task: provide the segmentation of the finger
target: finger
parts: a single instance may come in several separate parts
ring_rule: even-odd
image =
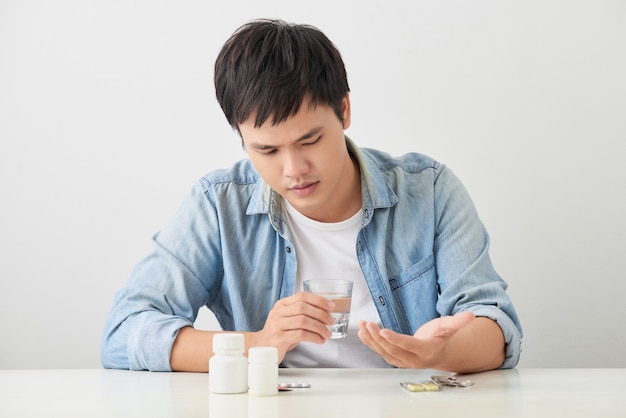
[[[291,297],[280,300],[276,304],[270,315],[279,317],[294,318],[300,316],[305,316],[320,322],[326,325],[334,324],[335,320],[330,314],[330,306],[325,298],[312,294],[306,295],[302,294],[298,294]]]
[[[367,327],[368,322],[364,321],[359,321],[359,330],[357,334],[362,342],[373,350],[377,352],[379,351],[379,348],[375,342],[373,336],[371,332]]]
[[[466,326],[473,321],[476,317],[474,313],[468,311],[464,311],[456,314],[452,316],[453,326],[457,331]]]
[[[375,351],[377,351],[377,348],[373,340],[371,333],[367,328],[367,322],[365,321],[360,321],[359,324],[359,330],[357,334],[361,341],[366,345],[371,348]]]
[[[442,344],[457,332],[475,319],[474,313],[469,312],[462,312],[452,316],[446,316],[438,318],[429,322],[422,327],[414,334],[414,338],[406,338],[405,335],[396,333],[388,329],[384,329],[380,332],[380,336],[392,346],[397,347],[410,352],[417,353],[431,351],[433,348],[433,342],[440,341],[436,344]],[[380,344],[392,353],[396,353],[395,349]]]
[[[421,368],[427,366],[435,361],[452,336],[475,319],[473,313],[465,312],[452,316],[448,316],[437,318],[423,325],[414,336],[408,336],[385,329],[380,332],[380,336],[389,344],[379,343],[382,348],[388,353],[387,358],[393,359],[394,364],[400,367],[406,367]]]
[[[462,312],[456,314],[453,316],[443,316],[434,322],[435,326],[430,331],[432,338],[449,338],[462,328],[466,326],[475,319],[475,315],[470,312]]]
[[[285,347],[286,351],[301,342],[306,342],[323,343],[332,335],[326,325],[305,315],[289,316],[284,316],[276,314],[272,314],[267,320],[263,329],[260,333],[260,338],[259,342],[265,345]]]
[[[332,300],[316,294],[309,292],[300,292],[282,300],[287,300],[293,303],[304,302],[325,310],[331,312],[335,308],[335,304]]]
[[[378,327],[375,323],[363,321],[359,324],[360,328],[360,331],[362,331],[363,339],[371,343],[376,344],[376,340],[377,336],[380,331]]]
[[[370,323],[363,322],[360,326],[359,336],[364,343],[383,358],[387,362],[392,365],[400,367],[403,365],[398,356],[393,351],[398,351],[382,337],[380,328],[374,323],[368,322]]]
[[[284,318],[282,325],[284,331],[296,331],[301,330],[305,332],[315,333],[325,340],[331,336],[332,334],[325,323],[305,315],[298,315],[296,316]]]
[[[332,333],[324,326],[321,330],[315,331],[300,328],[286,331],[283,332],[284,341],[288,343],[289,349],[290,350],[302,342],[309,342],[319,344],[323,344],[331,337]]]
[[[406,367],[410,364],[417,363],[420,359],[421,348],[420,342],[412,336],[397,333],[388,329],[382,329],[379,333],[379,338],[377,342],[382,351],[384,349],[384,356],[388,362],[399,367]]]

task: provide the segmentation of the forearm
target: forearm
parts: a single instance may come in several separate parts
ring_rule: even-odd
[[[172,371],[201,372],[208,372],[208,366],[209,360],[213,353],[212,345],[213,335],[217,333],[222,333],[225,331],[209,331],[197,330],[191,327],[183,327],[179,331],[177,336],[173,344],[170,356],[170,364]],[[245,354],[247,355],[248,348],[253,345],[253,341],[256,334],[248,332],[237,332],[244,335],[245,339]]]
[[[503,364],[505,356],[505,344],[503,334],[497,323],[490,318],[478,317],[453,335],[432,368],[454,372],[463,373],[479,372],[498,368]]]

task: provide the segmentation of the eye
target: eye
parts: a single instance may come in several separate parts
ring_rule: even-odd
[[[277,153],[277,149],[273,148],[274,149],[268,149],[260,151],[259,152],[263,155],[270,156]]]
[[[310,142],[306,142],[301,145],[305,146],[314,145],[320,141],[322,136],[320,135],[314,140]]]

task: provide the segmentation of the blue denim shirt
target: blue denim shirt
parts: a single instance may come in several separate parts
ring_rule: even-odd
[[[206,305],[215,315],[223,330],[256,331],[261,330],[275,301],[295,293],[296,256],[283,215],[281,199],[260,177],[248,160],[242,160],[226,170],[217,170],[200,179],[172,219],[154,238],[155,250],[135,267],[125,287],[117,292],[104,331],[101,354],[103,367],[141,370],[168,371],[171,348],[179,329],[193,324],[200,308]],[[351,153],[357,158],[361,169],[362,203],[362,226],[355,245],[358,259],[384,327],[410,335],[426,322],[440,316],[466,311],[495,320],[502,329],[506,344],[506,359],[502,368],[515,367],[520,355],[522,330],[514,308],[505,291],[507,286],[494,269],[488,255],[489,241],[488,235],[467,192],[451,170],[424,155],[412,153],[396,158],[376,150],[358,148],[347,138]]]

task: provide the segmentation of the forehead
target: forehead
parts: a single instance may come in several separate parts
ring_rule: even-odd
[[[291,110],[284,111],[280,103],[282,99],[278,98],[275,99],[276,103],[273,104],[274,109],[265,108],[265,106],[259,108],[253,109],[243,121],[238,123],[238,125],[244,124],[251,124],[257,128],[269,125],[278,125],[302,113],[309,111],[314,111],[319,106],[310,99],[310,95],[307,94],[301,102],[291,107]]]
[[[295,115],[289,117],[285,120],[277,123],[273,122],[272,118],[268,118],[261,126],[255,126],[254,116],[239,125],[239,130],[245,143],[259,143],[268,144],[288,142],[293,142],[304,139],[322,131],[328,125],[335,122],[339,123],[339,120],[330,106],[324,105],[316,105],[312,106],[306,101]]]

